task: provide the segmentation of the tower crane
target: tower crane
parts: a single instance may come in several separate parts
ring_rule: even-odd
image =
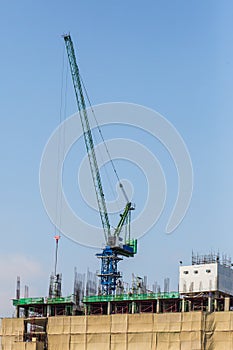
[[[102,294],[107,295],[115,294],[118,280],[122,276],[118,270],[118,262],[124,258],[121,257],[133,257],[137,252],[137,240],[130,237],[130,224],[131,212],[134,208],[131,202],[127,201],[123,212],[120,216],[120,220],[117,226],[114,230],[111,230],[104,194],[100,173],[95,152],[93,138],[88,117],[84,95],[82,85],[82,81],[76,59],[73,43],[70,34],[67,34],[63,36],[65,43],[75,94],[78,110],[80,116],[84,139],[89,161],[91,173],[97,200],[98,208],[104,233],[106,245],[102,252],[95,255],[101,260],[101,270],[99,276],[101,280],[101,284]],[[125,232],[124,238],[120,237],[124,226]]]

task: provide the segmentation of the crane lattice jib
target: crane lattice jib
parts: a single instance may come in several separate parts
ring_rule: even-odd
[[[126,221],[128,217],[130,210],[132,210],[131,206],[131,202],[128,202],[126,205],[126,206],[123,213],[121,214],[121,218],[114,232],[114,236],[118,237],[120,234],[124,224],[125,224]]]
[[[104,196],[102,184],[94,147],[93,139],[88,118],[87,114],[85,101],[82,89],[81,79],[78,66],[76,60],[73,44],[70,35],[64,35],[64,38],[69,61],[72,78],[76,97],[79,112],[82,126],[85,143],[90,165],[92,177],[95,189],[98,205],[100,215],[106,242],[110,234],[110,226],[105,199]]]

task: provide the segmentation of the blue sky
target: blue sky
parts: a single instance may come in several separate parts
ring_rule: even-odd
[[[29,285],[30,295],[47,295],[49,275],[53,267],[54,252],[53,227],[46,214],[41,200],[39,186],[39,166],[43,149],[49,137],[59,123],[64,45],[61,34],[70,31],[78,53],[79,66],[93,104],[116,101],[130,102],[144,105],[157,111],[167,118],[177,129],[185,140],[192,159],[194,172],[194,191],[190,208],[183,222],[172,235],[165,235],[164,229],[175,198],[177,182],[175,171],[171,161],[159,144],[152,150],[161,160],[168,184],[168,199],[165,210],[158,223],[139,243],[139,254],[133,259],[124,261],[121,267],[126,277],[131,278],[131,272],[141,275],[147,275],[151,285],[156,280],[163,286],[164,277],[171,277],[171,288],[176,290],[179,260],[189,263],[192,249],[204,253],[210,250],[220,250],[232,256],[232,200],[233,196],[232,131],[233,51],[232,47],[233,21],[233,6],[231,1],[180,1],[104,1],[49,1],[32,2],[23,0],[19,2],[6,2],[1,4],[0,24],[1,32],[0,96],[1,100],[1,170],[0,175],[1,197],[0,205],[1,217],[0,275],[1,315],[12,315],[9,299],[15,296],[16,277],[20,274],[23,284]],[[84,273],[88,266],[93,272],[99,267],[95,255],[96,251],[76,244],[62,236],[59,254],[59,269],[63,274],[64,295],[72,292],[74,266]],[[73,89],[68,74],[67,107],[67,117],[76,111]],[[73,180],[75,168],[70,165],[67,175]],[[117,131],[106,130],[107,139]],[[151,145],[150,140],[144,136],[145,144]],[[141,192],[141,198],[145,199],[145,194]],[[75,159],[74,149],[71,159]]]

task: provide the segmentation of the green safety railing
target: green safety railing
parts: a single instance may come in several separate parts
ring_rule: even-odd
[[[14,306],[21,305],[39,304],[43,304],[44,302],[44,298],[42,297],[37,297],[35,298],[27,298],[13,299],[13,304]]]
[[[51,298],[47,298],[47,304],[63,303],[73,303],[74,301],[74,297],[73,295],[71,296],[65,297]]]
[[[168,293],[155,293],[135,294],[124,294],[118,295],[112,296],[114,295],[109,295],[103,296],[105,295],[93,296],[84,296],[83,298],[83,302],[85,303],[94,302],[98,302],[119,301],[130,301],[143,300],[164,299],[168,299],[179,298],[179,293],[177,292],[170,292]]]
[[[27,305],[38,304],[51,304],[70,303],[74,303],[74,297],[72,294],[71,296],[55,298],[47,298],[41,297],[31,298],[27,298],[13,299],[13,306]]]
[[[165,299],[170,299],[179,298],[179,292],[170,292],[168,293],[152,293],[138,294],[134,294],[128,293],[130,294],[112,295],[106,295],[83,296],[83,303],[101,302],[116,301],[133,301],[142,300]],[[13,305],[16,306],[22,305],[43,304],[50,304],[71,303],[75,303],[74,296],[75,295],[71,295],[71,296],[55,298],[43,298],[45,297],[27,298],[13,299]]]

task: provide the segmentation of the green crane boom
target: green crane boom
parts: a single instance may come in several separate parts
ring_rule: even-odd
[[[76,60],[73,44],[70,35],[64,35],[64,38],[68,56],[71,72],[75,93],[83,131],[85,143],[90,165],[92,178],[94,184],[99,211],[106,241],[110,235],[110,226],[104,194],[99,170],[95,152],[94,147],[93,139],[88,118],[87,114],[85,101],[82,89],[81,80],[78,66]]]

